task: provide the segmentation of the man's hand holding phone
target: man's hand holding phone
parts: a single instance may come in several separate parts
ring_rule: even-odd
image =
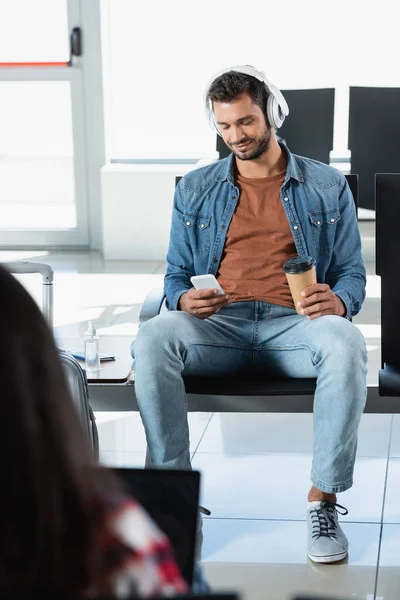
[[[179,305],[179,310],[192,314],[198,318],[205,319],[216,313],[223,307],[231,303],[231,299],[229,295],[225,294],[213,275],[209,275],[196,276],[192,277],[191,281],[195,287],[180,296]]]

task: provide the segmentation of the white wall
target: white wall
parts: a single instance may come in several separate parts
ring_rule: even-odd
[[[101,171],[102,201],[103,255],[105,259],[136,260],[164,260],[167,253],[176,176],[181,176],[196,167],[192,164],[175,165],[129,164],[108,164]]]
[[[109,131],[107,154],[113,158],[175,158],[207,156],[215,149],[215,137],[207,125],[204,113],[203,96],[206,85],[216,72],[231,65],[251,64],[264,71],[269,79],[282,90],[329,87],[336,88],[334,151],[343,157],[348,147],[347,132],[348,86],[400,86],[398,21],[395,10],[398,3],[394,0],[371,2],[364,0],[287,0],[280,2],[229,0],[202,0],[201,5],[187,0],[136,2],[129,0],[110,0],[106,19],[110,37],[107,122]],[[132,24],[140,24],[133,33]]]

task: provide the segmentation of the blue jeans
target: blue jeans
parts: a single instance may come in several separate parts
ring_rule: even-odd
[[[367,357],[365,341],[359,329],[344,318],[332,315],[310,320],[292,309],[258,301],[232,303],[204,321],[185,312],[173,311],[162,314],[148,321],[140,328],[132,349],[134,361],[136,395],[146,434],[152,465],[169,468],[190,468],[189,439],[186,396],[182,375],[237,375],[241,373],[265,373],[296,378],[318,378],[314,402],[314,433],[313,460],[311,478],[314,486],[327,493],[343,492],[352,486],[359,423],[366,401],[366,367]]]

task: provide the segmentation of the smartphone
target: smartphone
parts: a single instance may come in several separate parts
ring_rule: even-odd
[[[189,279],[193,285],[197,290],[214,289],[218,289],[218,295],[224,295],[225,293],[222,288],[213,274],[207,274],[203,275],[193,276]]]

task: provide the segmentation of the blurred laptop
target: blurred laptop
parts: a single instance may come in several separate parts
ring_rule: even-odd
[[[195,594],[172,596],[168,596],[168,600],[241,600],[241,596],[235,593],[228,593],[217,593],[203,594],[199,595]],[[117,596],[90,596],[91,600],[118,600]],[[36,596],[32,596],[26,597],[25,596],[21,599],[18,596],[18,600],[32,600],[36,600]],[[138,596],[124,596],[125,600],[138,600]],[[51,597],[51,600],[57,600],[57,597]],[[78,598],[72,598],[69,600],[78,600]],[[13,598],[8,599],[11,600],[15,600],[14,596]],[[158,595],[157,598],[161,598]],[[167,598],[164,595],[163,598]]]
[[[344,600],[346,599],[342,598],[335,599],[331,596],[311,595],[306,594],[308,595],[298,595],[292,598],[292,600]]]
[[[218,593],[214,594],[213,593],[205,595],[194,595],[184,596],[180,595],[175,597],[167,597],[171,600],[240,600],[240,596],[235,593]]]
[[[112,468],[112,470],[124,481],[126,491],[139,502],[159,527],[168,536],[174,552],[176,561],[184,578],[191,587],[192,583],[195,558],[196,536],[200,487],[200,475],[199,471],[126,468]],[[228,596],[225,600],[231,600]]]

